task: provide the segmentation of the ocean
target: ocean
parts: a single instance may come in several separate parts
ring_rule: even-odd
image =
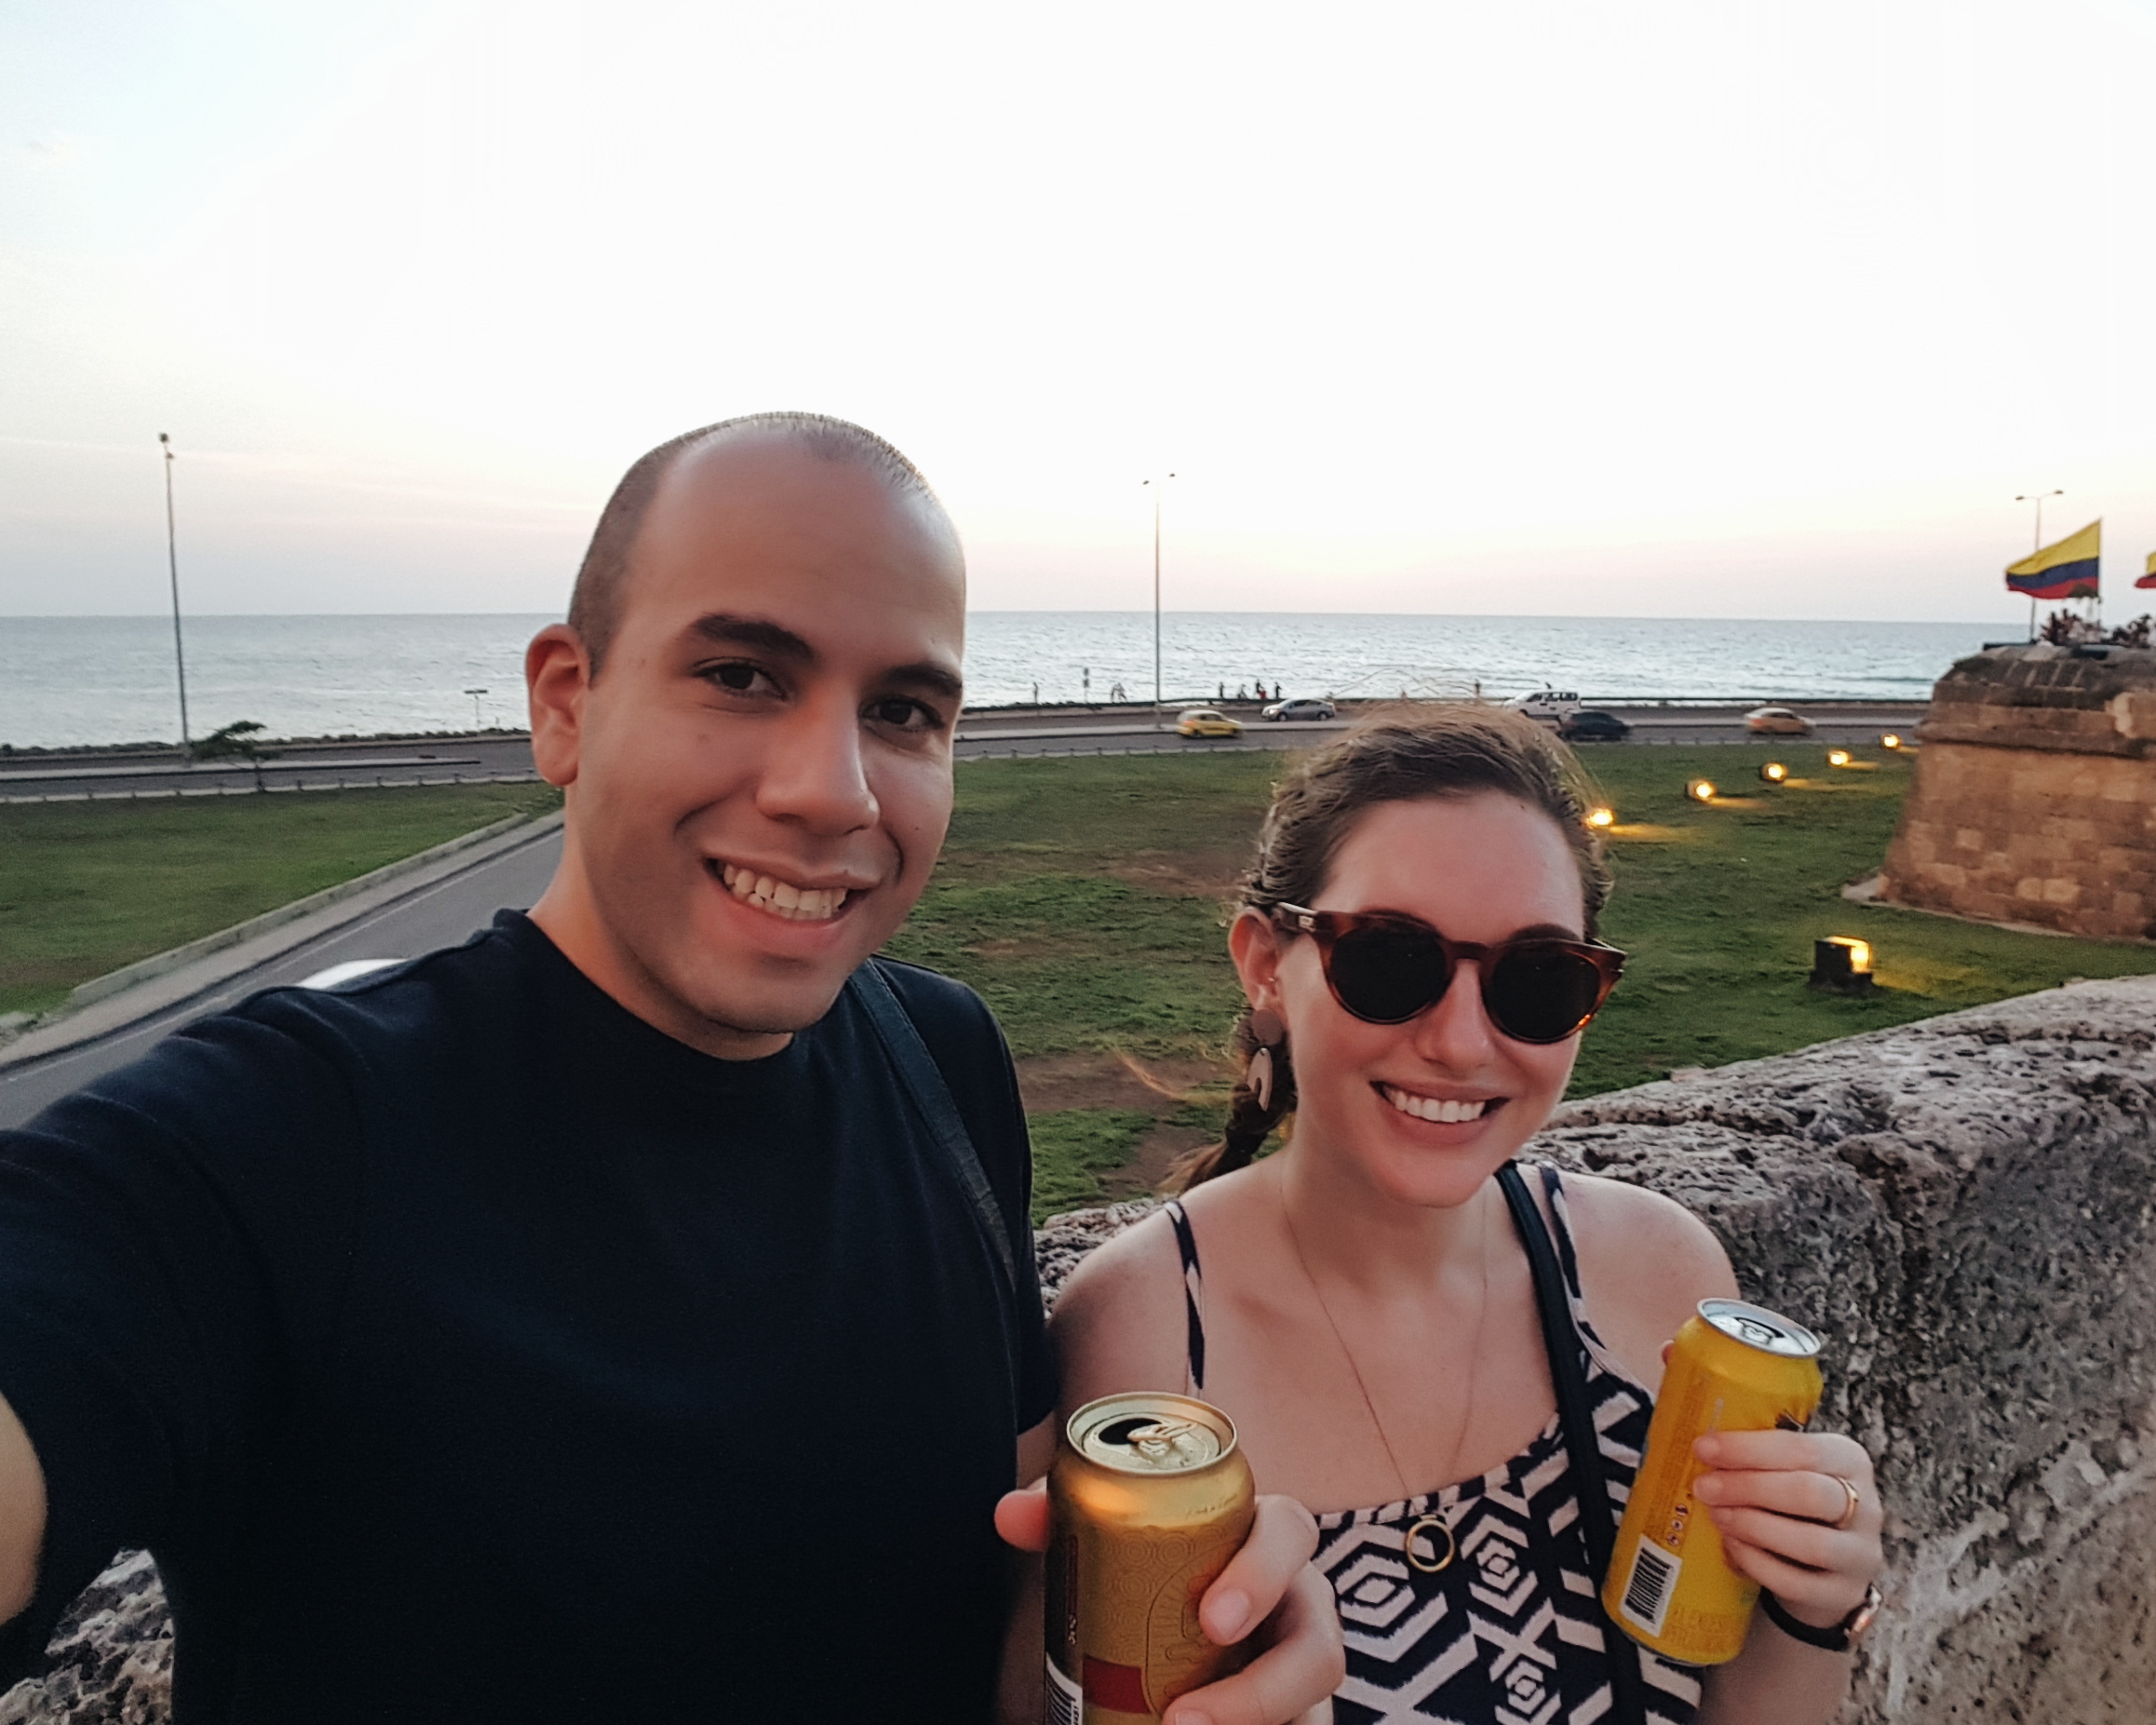
[[[1596,700],[1921,699],[1953,660],[2015,631],[2001,624],[1787,622],[1416,615],[1168,613],[1162,622],[1162,683],[1167,700],[1207,699],[1263,683],[1293,694],[1506,696],[1549,683]],[[235,720],[258,720],[273,736],[321,736],[523,725],[522,646],[548,615],[499,613],[457,615],[202,616],[185,621],[190,729],[196,737]],[[0,742],[21,748],[178,740],[179,723],[169,618],[0,617]],[[977,705],[1110,698],[1152,699],[1154,687],[1151,613],[985,612],[969,619],[968,700]]]

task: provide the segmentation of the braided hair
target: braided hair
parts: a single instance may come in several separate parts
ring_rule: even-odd
[[[1366,810],[1382,803],[1495,792],[1512,797],[1548,815],[1564,836],[1580,871],[1584,935],[1593,939],[1612,883],[1602,844],[1584,818],[1589,802],[1584,775],[1572,753],[1533,720],[1508,709],[1451,704],[1385,710],[1366,719],[1339,739],[1300,759],[1274,789],[1253,863],[1241,881],[1233,909],[1270,912],[1284,903],[1311,904],[1322,893],[1339,849]],[[1247,1078],[1248,1063],[1260,1045],[1247,1006],[1235,1023],[1230,1044],[1239,1073],[1221,1141],[1185,1157],[1172,1172],[1179,1193],[1248,1165],[1268,1138],[1294,1111],[1297,1090],[1286,1042],[1272,1046],[1270,1096],[1262,1102]]]

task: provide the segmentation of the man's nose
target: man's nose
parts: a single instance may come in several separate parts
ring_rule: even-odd
[[[802,706],[783,727],[760,775],[758,808],[767,817],[799,825],[820,836],[838,836],[873,825],[881,810],[867,778],[859,718],[850,701],[812,701]]]
[[[1488,1017],[1481,996],[1482,973],[1478,960],[1458,961],[1444,995],[1415,1022],[1415,1044],[1418,1053],[1445,1069],[1462,1074],[1480,1070],[1495,1057],[1497,1033]]]

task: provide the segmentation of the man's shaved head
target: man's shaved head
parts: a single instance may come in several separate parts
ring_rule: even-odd
[[[574,583],[567,620],[585,645],[593,676],[598,673],[618,622],[635,546],[650,506],[668,473],[681,458],[716,441],[739,438],[780,438],[826,460],[855,465],[877,477],[897,492],[921,499],[955,546],[957,532],[930,485],[910,461],[892,444],[860,425],[835,417],[805,411],[774,411],[735,417],[682,434],[648,451],[629,467],[603,508]]]

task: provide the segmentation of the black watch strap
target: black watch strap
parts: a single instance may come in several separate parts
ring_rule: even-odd
[[[1881,1601],[1876,1583],[1868,1588],[1865,1599],[1839,1623],[1824,1627],[1809,1624],[1793,1616],[1770,1591],[1761,1590],[1758,1602],[1768,1618],[1785,1634],[1803,1643],[1834,1652],[1846,1652],[1876,1615]]]

